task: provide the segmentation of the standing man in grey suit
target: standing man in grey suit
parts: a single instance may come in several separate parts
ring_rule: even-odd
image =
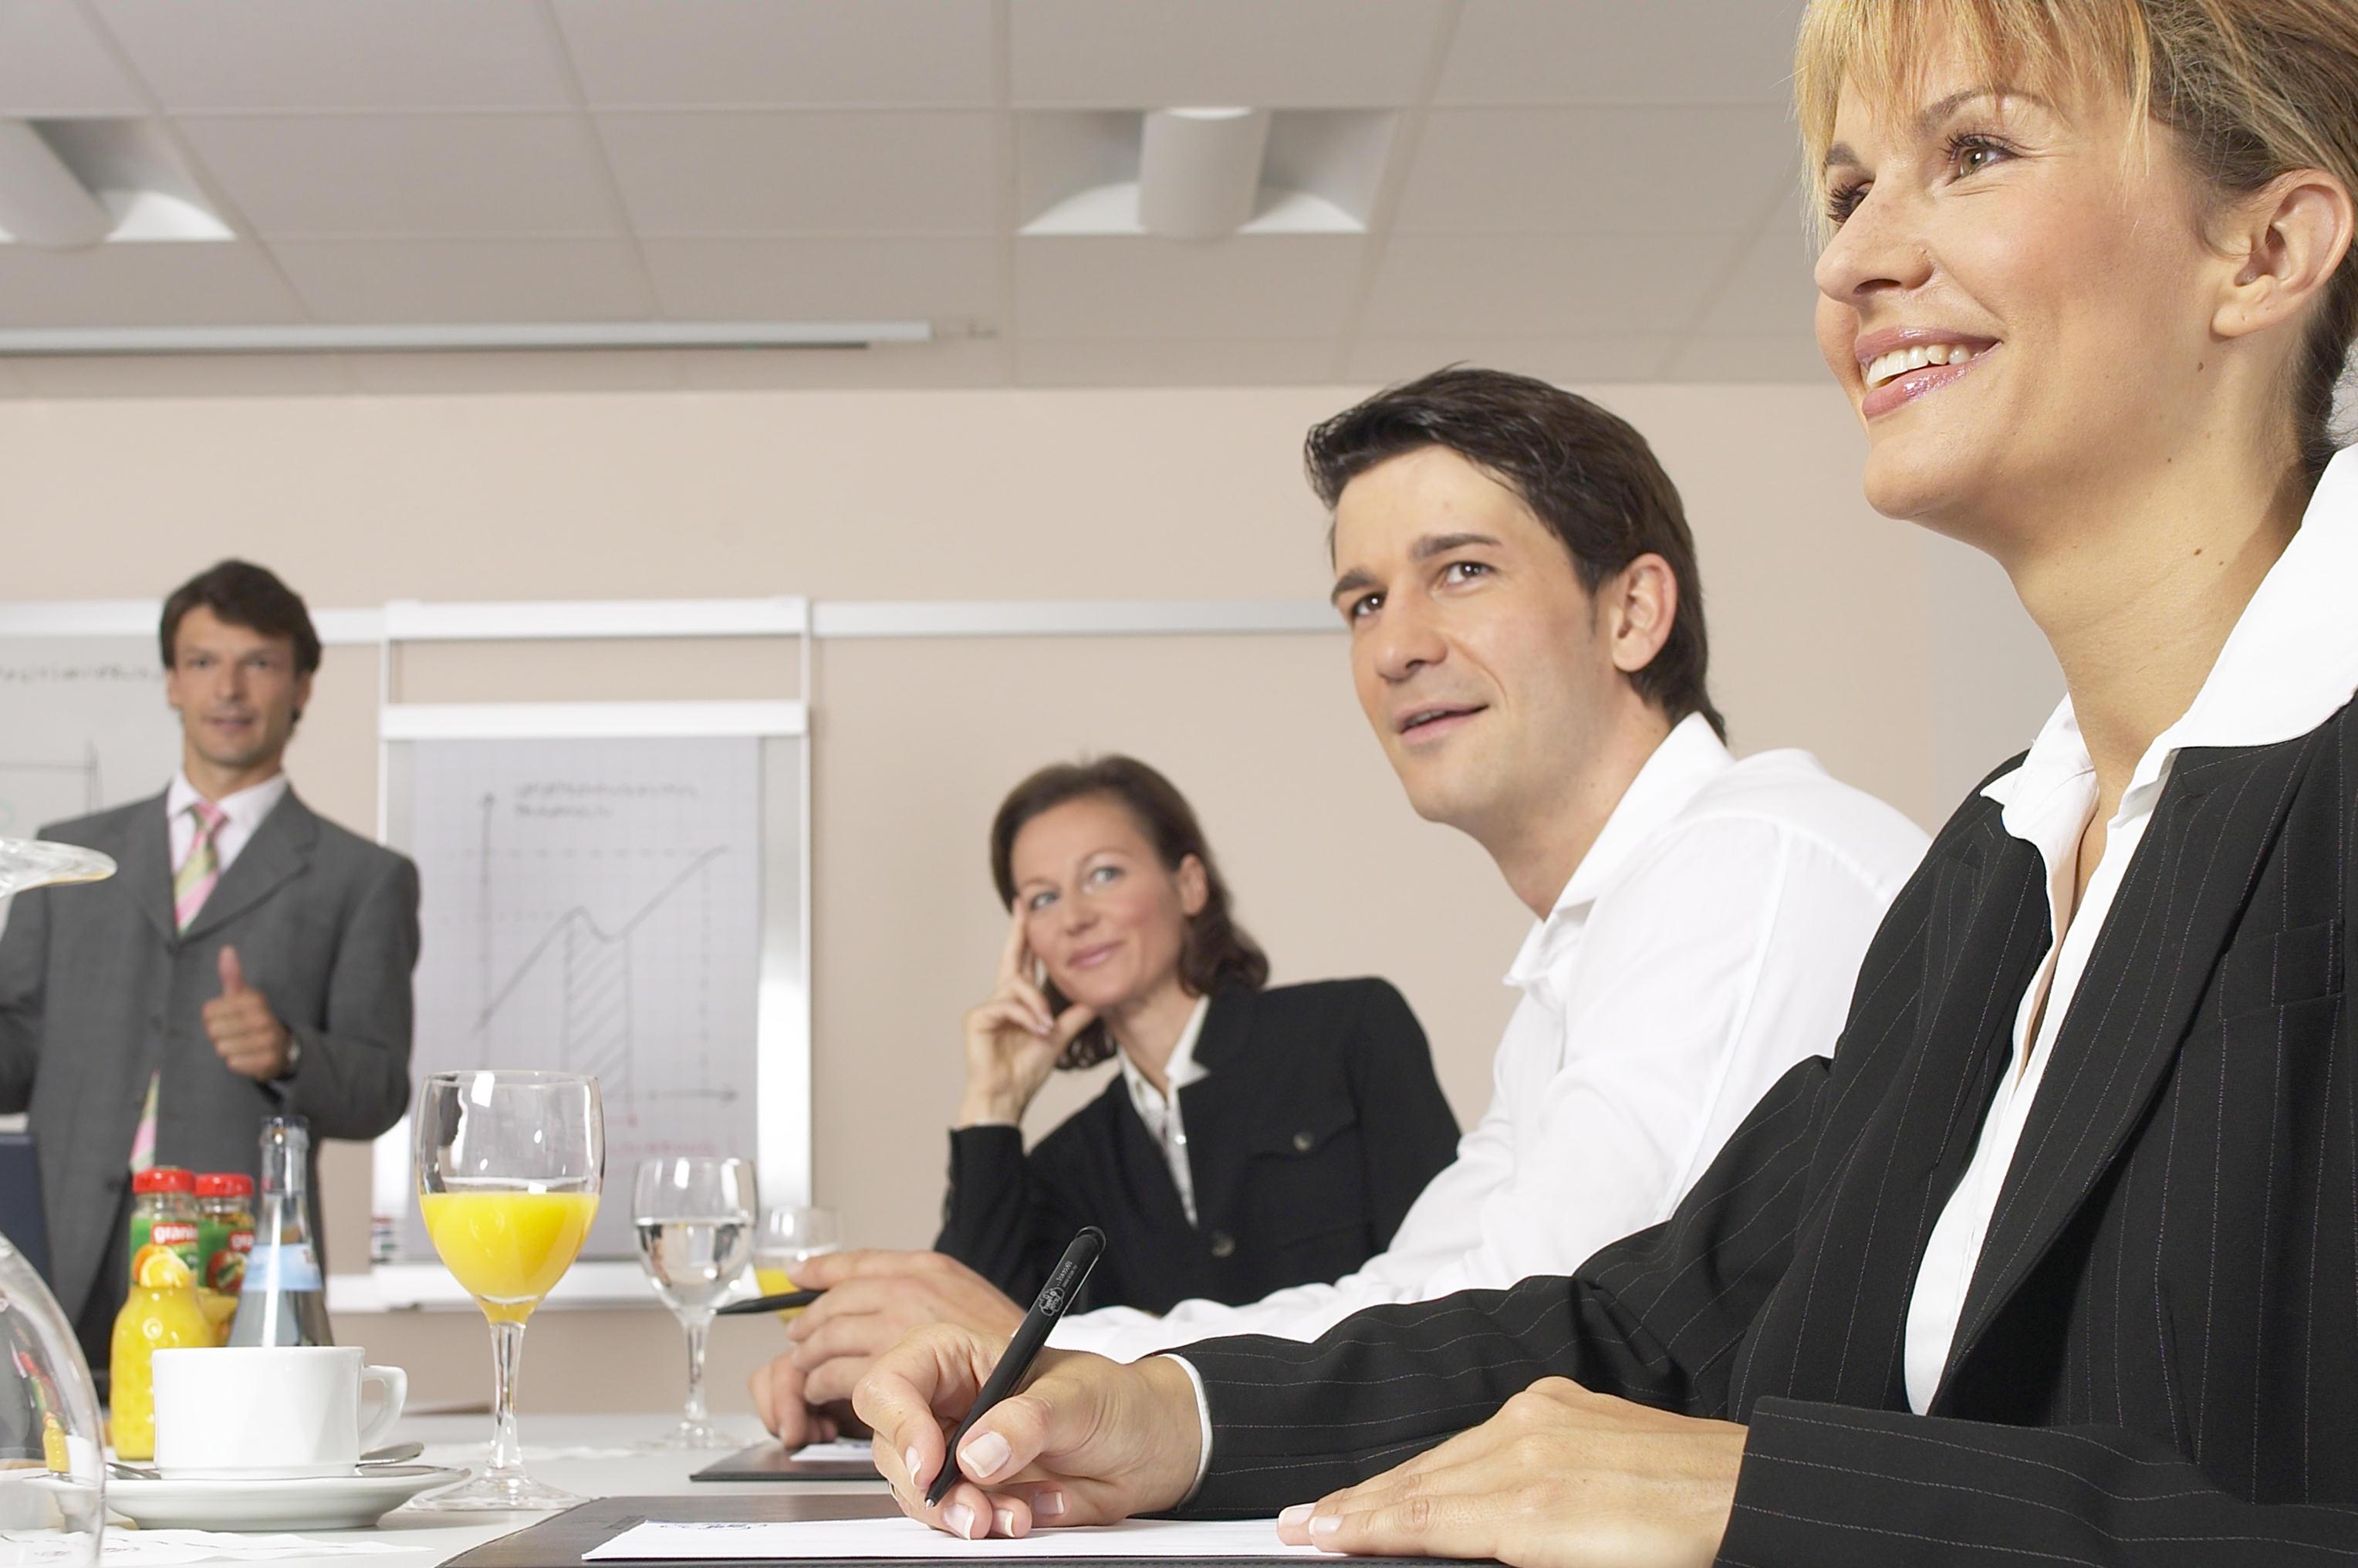
[[[395,1124],[407,1105],[419,886],[414,863],[314,815],[294,794],[283,768],[285,751],[309,697],[321,647],[302,600],[266,568],[231,559],[190,579],[167,600],[159,630],[168,699],[183,725],[183,764],[164,795],[43,829],[43,837],[101,849],[119,863],[112,881],[19,894],[0,937],[0,1113],[27,1111],[39,1151],[57,1293],[94,1367],[104,1362],[113,1318],[124,1293],[130,1175],[153,1164],[255,1174],[259,1122],[273,1114],[306,1116],[317,1137],[374,1138]],[[312,1182],[314,1243],[319,1239],[316,1168]]]

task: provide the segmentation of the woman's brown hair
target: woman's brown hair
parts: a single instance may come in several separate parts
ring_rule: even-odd
[[[1011,910],[1016,894],[1011,860],[1013,843],[1026,823],[1059,806],[1085,798],[1105,798],[1123,806],[1150,841],[1165,871],[1175,875],[1187,857],[1193,855],[1203,868],[1206,894],[1202,909],[1186,922],[1179,963],[1180,980],[1190,995],[1203,996],[1226,984],[1259,989],[1268,981],[1269,964],[1264,952],[1229,914],[1229,895],[1193,809],[1176,787],[1158,771],[1133,758],[1115,754],[1079,763],[1056,763],[1042,768],[1015,786],[998,809],[989,836],[991,872],[1001,903]],[[1111,1058],[1117,1048],[1102,1022],[1094,1022],[1073,1039],[1057,1061],[1059,1069],[1085,1068]],[[1051,983],[1045,986],[1052,1009],[1060,1013],[1067,1003]]]

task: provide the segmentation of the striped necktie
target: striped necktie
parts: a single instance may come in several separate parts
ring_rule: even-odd
[[[174,877],[173,891],[177,930],[184,933],[198,914],[221,877],[221,867],[216,839],[227,816],[216,804],[200,799],[186,809],[196,824],[191,844]],[[147,1170],[154,1165],[159,1075],[152,1072],[141,1116],[131,1148],[129,1164],[134,1174]]]

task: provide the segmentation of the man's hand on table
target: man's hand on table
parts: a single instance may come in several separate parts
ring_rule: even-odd
[[[1280,1538],[1342,1553],[1499,1560],[1519,1568],[1701,1568],[1714,1561],[1729,1520],[1747,1434],[1740,1424],[1674,1415],[1588,1390],[1567,1379],[1551,1379],[1532,1385],[1486,1422],[1382,1475],[1281,1515]]]
[[[823,1255],[795,1266],[796,1286],[824,1290],[827,1293],[787,1325],[790,1350],[753,1374],[752,1394],[764,1424],[788,1446],[831,1438],[847,1424],[824,1409],[845,1401],[876,1359],[921,1327],[947,1323],[1004,1340],[1021,1324],[1024,1311],[970,1269],[939,1253],[871,1249]]]
[[[1127,1366],[1085,1353],[1045,1351],[1025,1390],[998,1404],[968,1433],[959,1454],[965,1478],[952,1487],[938,1508],[926,1508],[923,1497],[946,1459],[946,1442],[998,1361],[1006,1339],[943,1325],[926,1328],[879,1358],[854,1395],[854,1410],[874,1432],[876,1462],[908,1516],[960,1537],[1023,1536],[1036,1522],[1059,1526],[1104,1523],[1174,1506],[1193,1488],[1200,1454],[1199,1418],[1192,1382],[1184,1369],[1163,1357]]]

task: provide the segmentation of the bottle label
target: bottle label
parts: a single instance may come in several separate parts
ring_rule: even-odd
[[[243,1293],[321,1291],[323,1287],[319,1267],[308,1243],[284,1243],[256,1249],[249,1258],[241,1286]]]

